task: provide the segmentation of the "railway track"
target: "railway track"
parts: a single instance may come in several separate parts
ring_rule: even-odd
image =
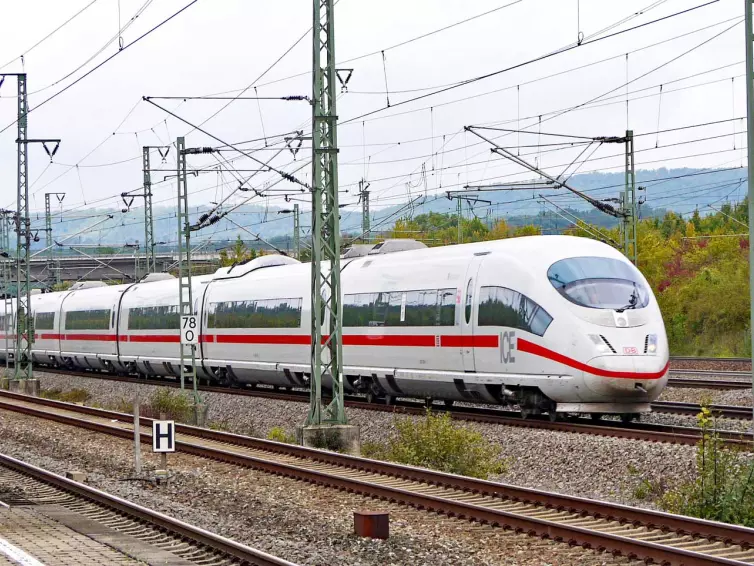
[[[627,423],[611,420],[594,421],[583,418],[552,422],[545,416],[522,418],[519,412],[495,408],[467,407],[448,407],[436,404],[431,406],[434,412],[448,411],[453,419],[538,429],[554,430],[658,442],[665,442],[695,445],[700,437],[698,429],[691,427],[672,426],[638,422]],[[284,401],[309,403],[309,393],[303,390],[280,391],[269,388],[232,388],[200,385],[199,390],[206,392],[268,398]],[[393,405],[370,403],[359,397],[346,397],[346,406],[359,409],[396,413],[424,415],[427,406],[418,402],[400,401]],[[58,373],[88,378],[107,379],[125,382],[178,388],[177,381],[149,379],[89,372],[80,372],[64,370],[54,370]],[[652,405],[654,411],[695,416],[701,409],[699,405],[690,403],[671,403],[657,402]],[[724,405],[711,406],[717,416],[735,419],[751,419],[751,408]],[[745,434],[731,431],[719,430],[720,438],[731,445],[749,447],[752,443]]]
[[[103,538],[107,547],[119,550],[136,561],[143,561],[188,565],[192,564],[278,566],[295,566],[295,564],[233,541],[128,501],[0,453],[0,494],[6,508],[24,508],[35,511],[93,539]],[[57,544],[48,530],[44,537],[53,547]]]
[[[176,449],[180,452],[259,470],[321,485],[415,507],[419,509],[524,532],[536,536],[662,564],[710,566],[714,564],[737,566],[754,563],[754,529],[696,519],[459,476],[418,468],[328,452],[178,424],[176,428]],[[3,392],[0,408],[14,411],[126,439],[133,438],[132,417],[125,414]],[[151,442],[150,419],[145,419],[141,434],[143,443]]]
[[[691,388],[711,389],[724,390],[729,390],[733,389],[748,390],[752,388],[752,383],[740,380],[694,379],[696,378],[670,378],[668,381],[668,387]]]
[[[670,356],[671,363],[674,361],[681,362],[679,361],[704,362],[720,362],[743,363],[751,363],[751,358],[741,357],[708,357],[686,356]]]
[[[725,378],[734,378],[751,381],[751,377],[752,375],[750,371],[720,370],[706,370],[684,369],[672,369],[668,372],[671,377],[676,376],[692,376],[704,378],[718,377]]]

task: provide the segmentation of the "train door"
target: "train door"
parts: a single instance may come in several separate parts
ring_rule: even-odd
[[[474,342],[475,311],[474,306],[477,301],[476,293],[478,274],[481,263],[483,258],[475,255],[469,264],[463,286],[461,291],[460,304],[461,352],[463,363],[464,372],[472,372],[476,371],[475,367],[474,352]]]

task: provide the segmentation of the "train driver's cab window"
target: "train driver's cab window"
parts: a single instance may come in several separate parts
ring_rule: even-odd
[[[491,326],[515,328],[541,336],[545,333],[553,319],[542,307],[523,294],[507,288],[492,286],[481,287],[479,302],[478,326]]]
[[[611,309],[619,311],[645,308],[649,301],[649,292],[638,270],[631,264],[614,258],[596,257],[580,257],[561,260],[553,264],[548,271],[548,278],[550,282],[564,298],[571,302],[584,307],[600,309]]]

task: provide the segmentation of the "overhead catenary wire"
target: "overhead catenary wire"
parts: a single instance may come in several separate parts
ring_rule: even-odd
[[[45,105],[88,77],[128,49],[153,33],[198,2],[200,0],[191,0],[190,2],[132,41],[123,46],[123,48],[119,50],[101,62],[74,81],[36,105],[28,109],[27,115]],[[17,123],[17,118],[0,130],[0,134],[4,132]]]

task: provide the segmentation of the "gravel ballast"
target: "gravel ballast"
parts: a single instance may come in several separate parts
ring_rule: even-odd
[[[0,411],[1,451],[58,473],[74,469],[86,472],[91,485],[303,565],[474,565],[566,565],[629,564],[625,561],[560,544],[382,502],[252,470],[181,454],[170,455],[169,465],[173,478],[169,485],[159,487],[129,479],[132,474],[132,446],[128,441],[46,421],[6,411]],[[387,541],[356,538],[352,533],[352,511],[359,508],[386,509],[391,512],[391,538]],[[156,467],[157,459],[144,450],[145,467]]]
[[[468,423],[470,427],[480,431],[486,438],[500,445],[505,463],[505,473],[493,479],[522,486],[640,506],[653,506],[650,502],[636,496],[637,488],[647,480],[656,486],[666,486],[688,479],[695,469],[695,447],[684,446],[545,430],[541,430],[484,423]],[[209,423],[220,423],[230,431],[264,438],[273,427],[279,426],[290,432],[305,419],[308,407],[305,403],[219,393],[202,393],[209,404]],[[132,399],[137,387],[142,399],[146,399],[160,386],[154,386],[37,372],[43,388],[86,389],[93,395],[89,402],[106,406]],[[386,412],[348,408],[349,422],[360,426],[362,442],[385,441],[393,428],[394,415]],[[693,417],[656,414],[646,418],[676,424],[695,425]],[[740,425],[742,421],[731,421]]]

